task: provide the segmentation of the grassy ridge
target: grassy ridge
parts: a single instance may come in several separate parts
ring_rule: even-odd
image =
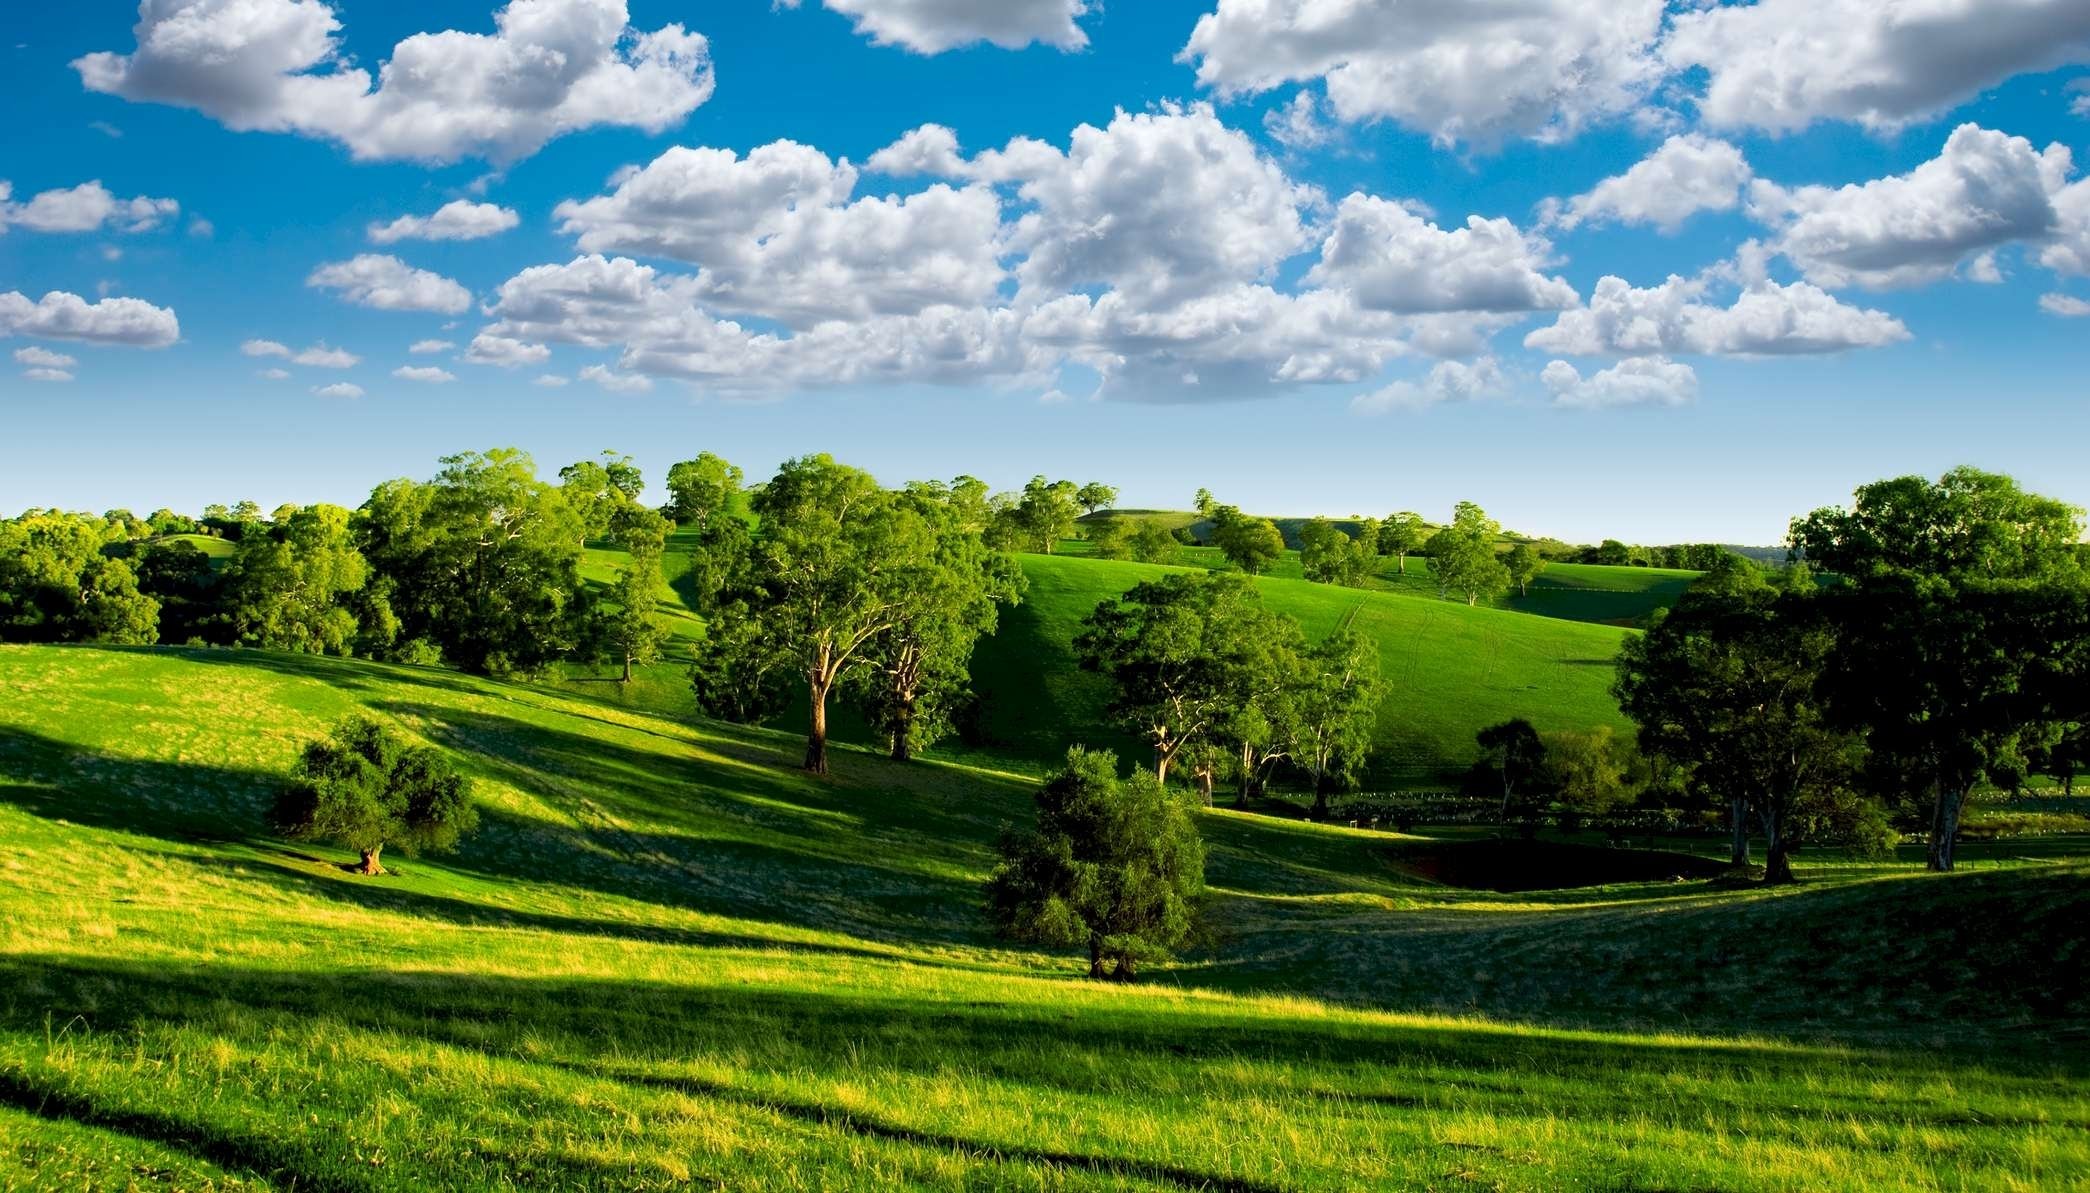
[[[1623,630],[1278,578],[1262,578],[1257,583],[1268,605],[1297,618],[1310,635],[1320,636],[1353,615],[1355,629],[1380,643],[1382,675],[1389,687],[1376,732],[1377,749],[1367,785],[1379,787],[1439,782],[1472,761],[1476,730],[1509,717],[1526,716],[1543,729],[1585,729],[1598,725],[1624,725],[1608,690]],[[979,646],[973,676],[985,710],[983,730],[996,750],[1047,763],[1073,741],[1113,747],[1130,758],[1143,757],[1144,746],[1106,727],[1101,710],[1108,693],[1102,678],[1079,671],[1071,647],[1080,623],[1097,604],[1164,570],[1146,565],[1058,557],[1024,556],[1030,590],[1022,606],[1005,614],[999,634]]]
[[[1551,897],[1454,892],[1404,878],[1379,835],[1206,812],[1215,933],[1185,964],[1131,990],[1077,981],[1067,959],[1002,948],[983,934],[975,904],[997,832],[1026,814],[1028,783],[991,771],[839,754],[832,782],[791,773],[788,737],[670,721],[570,696],[419,669],[248,652],[0,646],[0,1186],[55,1189],[151,1183],[362,1190],[501,1185],[643,1188],[1357,1189],[1441,1185],[1762,1189],[2057,1185],[2090,1168],[2090,1101],[2079,1051],[1994,1048],[2019,1033],[2039,1041],[2085,1011],[2079,920],[2090,870],[1976,860],[1977,873],[1932,880],[1815,860],[1810,888],[1769,898],[1692,883],[1595,888]],[[448,750],[477,781],[487,823],[459,854],[368,881],[342,874],[337,851],[286,847],[254,835],[258,814],[299,744],[351,709],[373,712]]]

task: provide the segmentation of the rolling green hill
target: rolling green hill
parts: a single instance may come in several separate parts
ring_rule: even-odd
[[[1801,888],[1773,895],[1668,881],[1515,896],[1459,891],[1413,880],[1391,862],[1399,837],[1205,811],[1213,932],[1185,961],[1135,988],[1086,983],[1071,959],[1006,948],[985,936],[976,905],[996,834],[1026,817],[1029,783],[992,770],[841,755],[828,782],[790,771],[791,738],[655,717],[585,698],[421,669],[240,651],[0,647],[0,1186],[45,1189],[103,1187],[421,1189],[429,1187],[1288,1190],[1443,1186],[1811,1189],[2062,1186],[2090,1169],[2090,1072],[2075,1027],[2089,1008],[2080,927],[2090,868],[2010,860],[2024,848],[1972,849],[1972,873],[1937,877],[1809,855]],[[452,858],[398,860],[389,878],[348,877],[339,851],[269,841],[257,821],[299,744],[350,711],[371,712],[446,750],[476,782],[485,826]]]
[[[1376,730],[1377,750],[1366,784],[1378,787],[1441,783],[1473,761],[1477,730],[1507,718],[1525,716],[1545,731],[1624,725],[1609,691],[1613,664],[1624,630],[1293,580],[1262,578],[1257,583],[1268,605],[1297,618],[1311,636],[1320,636],[1354,614],[1353,628],[1380,643],[1382,677],[1390,687]],[[984,713],[981,727],[991,748],[1022,758],[1049,763],[1071,740],[1115,748],[1128,757],[1144,757],[1144,747],[1105,726],[1101,710],[1108,693],[1103,678],[1079,671],[1071,647],[1081,621],[1100,603],[1165,570],[1146,565],[1061,557],[1025,556],[1022,562],[1031,587],[1023,605],[1004,613],[1001,631],[978,647],[973,675]]]

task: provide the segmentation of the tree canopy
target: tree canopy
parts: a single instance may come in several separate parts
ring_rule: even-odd
[[[408,853],[447,851],[478,824],[469,784],[435,749],[412,745],[396,732],[369,718],[353,717],[336,726],[328,738],[308,744],[294,769],[294,782],[280,792],[270,816],[273,829],[292,839],[331,841],[360,851],[358,872],[368,875],[382,874],[381,851],[389,845]]]

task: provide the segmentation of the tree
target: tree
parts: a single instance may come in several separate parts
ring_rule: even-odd
[[[1825,672],[1840,648],[1834,624],[1817,593],[1760,585],[1737,592],[1691,590],[1643,635],[1624,643],[1614,690],[1624,711],[1640,726],[1640,747],[1688,769],[1693,785],[1730,805],[1737,864],[1748,862],[1747,826],[1752,816],[1766,842],[1766,883],[1792,881],[1789,859],[1803,816],[1842,801],[1856,763],[1856,740],[1832,721],[1825,697]]]
[[[710,626],[700,656],[699,677],[733,677],[726,690],[740,697],[759,696],[771,676],[796,675],[804,684],[810,705],[805,770],[828,774],[827,702],[841,683],[873,659],[873,643],[900,623],[912,602],[921,601],[936,583],[937,539],[917,507],[880,488],[868,473],[839,464],[825,454],[788,461],[752,501],[760,526],[741,587]],[[699,678],[700,697],[708,686]]]
[[[1086,514],[1092,515],[1101,510],[1114,507],[1119,495],[1117,488],[1098,482],[1089,482],[1078,489],[1075,495],[1075,500]]]
[[[1217,726],[1251,702],[1257,690],[1282,682],[1264,664],[1266,643],[1282,631],[1262,607],[1253,586],[1239,577],[1222,573],[1175,574],[1141,583],[1116,600],[1103,602],[1087,619],[1075,645],[1082,668],[1110,677],[1114,691],[1106,713],[1152,745],[1155,776],[1165,783],[1171,766],[1186,747],[1205,741]]]
[[[1634,767],[1629,745],[1617,737],[1609,726],[1600,726],[1585,732],[1563,731],[1543,735],[1548,772],[1546,785],[1551,788],[1560,804],[1572,812],[1587,815],[1606,813],[1628,797],[1628,779]]]
[[[625,507],[613,529],[628,553],[628,560],[608,594],[616,610],[607,617],[607,643],[612,659],[621,665],[621,684],[631,684],[634,666],[647,666],[659,661],[668,633],[657,607],[665,540],[673,525],[663,516],[636,504]]]
[[[1606,566],[1630,566],[1633,562],[1632,548],[1617,539],[1606,539],[1589,555],[1589,562]]]
[[[1429,539],[1428,550],[1441,596],[1457,590],[1465,595],[1469,606],[1476,605],[1484,597],[1492,599],[1508,589],[1511,575],[1496,553],[1495,544],[1501,528],[1478,506],[1468,501],[1458,504],[1452,524]]]
[[[1517,543],[1502,561],[1511,583],[1515,585],[1520,596],[1528,596],[1530,583],[1546,570],[1548,563],[1529,542]]]
[[[217,577],[210,558],[190,542],[179,538],[147,544],[138,555],[134,567],[138,591],[159,603],[158,636],[161,643],[182,644],[195,640],[221,640],[224,636],[223,619],[217,605]]]
[[[1209,489],[1200,487],[1195,493],[1193,507],[1200,517],[1210,518],[1217,507],[1214,497]]]
[[[1214,543],[1231,563],[1250,575],[1258,575],[1283,555],[1285,544],[1281,533],[1274,523],[1266,519],[1245,517],[1231,507],[1218,507]]]
[[[350,510],[323,504],[279,511],[279,517],[267,526],[254,525],[244,534],[222,580],[222,605],[234,640],[248,646],[299,653],[353,655],[358,639],[359,619],[351,604],[369,581],[369,567],[354,543]]]
[[[666,485],[670,499],[662,512],[678,525],[703,527],[718,514],[734,514],[745,499],[743,493],[744,475],[741,469],[708,451],[691,460],[677,463],[668,470]]]
[[[1130,542],[1130,551],[1133,558],[1141,562],[1153,564],[1173,564],[1179,561],[1181,554],[1181,545],[1172,533],[1157,520],[1147,519],[1139,522]]]
[[[1080,490],[1070,481],[1050,481],[1040,474],[1028,482],[1015,508],[1014,517],[1031,549],[1039,553],[1051,555],[1060,540],[1071,537],[1078,515],[1077,495]]]
[[[1378,528],[1378,552],[1383,555],[1396,556],[1400,574],[1406,575],[1405,561],[1408,555],[1420,549],[1425,541],[1425,525],[1420,515],[1412,512],[1401,512],[1389,516]]]
[[[1345,626],[1308,650],[1301,659],[1301,682],[1292,703],[1290,760],[1310,779],[1314,793],[1313,815],[1318,818],[1327,816],[1330,795],[1341,786],[1354,782],[1369,755],[1381,694],[1378,651],[1374,643]]]
[[[1089,555],[1093,558],[1109,560],[1123,560],[1131,557],[1131,523],[1124,518],[1113,517],[1089,522],[1086,527],[1086,536],[1089,546]]]
[[[612,451],[603,451],[601,462],[581,461],[561,469],[559,473],[566,502],[580,520],[584,541],[610,538],[621,521],[622,512],[635,504],[643,488],[642,474],[629,458]]]
[[[1498,777],[1502,794],[1499,823],[1507,824],[1519,792],[1529,793],[1543,781],[1547,747],[1530,721],[1518,718],[1484,728],[1475,736],[1482,753],[1482,761],[1492,769]]]
[[[592,617],[592,601],[579,575],[581,526],[559,487],[540,481],[530,456],[513,448],[444,457],[437,477],[426,485],[403,479],[381,484],[355,516],[355,541],[372,569],[391,583],[389,603],[405,639],[433,644],[454,666],[478,673],[499,674],[534,671],[575,652]]]
[[[986,885],[988,915],[997,932],[1007,939],[1048,946],[1086,946],[1091,979],[1134,980],[1138,964],[1166,958],[1192,936],[1203,890],[1204,849],[1188,804],[1145,770],[1120,780],[1115,756],[1076,748],[1069,750],[1064,770],[1036,794],[1037,824],[1032,831],[1004,836],[1001,862]]]
[[[355,871],[365,875],[382,875],[381,852],[389,844],[409,853],[447,851],[478,824],[469,784],[436,750],[412,745],[378,722],[354,716],[338,725],[327,739],[308,743],[293,771],[294,782],[279,794],[270,817],[274,830],[292,839],[332,841],[358,850],[362,858]]]
[[[0,523],[0,642],[99,642],[117,644],[150,644],[157,638],[159,603],[138,590],[136,575],[126,561],[105,553],[104,523],[91,516],[34,510],[17,519]]]
[[[1306,523],[1300,533],[1302,570],[1306,579],[1324,583],[1353,585],[1363,582],[1377,556],[1375,533],[1354,538],[1326,518],[1315,518]]]
[[[1961,811],[1972,788],[1990,770],[2051,739],[2066,713],[2040,695],[2050,689],[2036,681],[2054,643],[2043,624],[2084,580],[2083,511],[2026,491],[2008,476],[1960,467],[1934,482],[1916,475],[1880,481],[1857,490],[1851,507],[1819,509],[1791,526],[1792,554],[1844,579],[1829,591],[1845,649],[1839,652],[1832,695],[1840,720],[1865,734],[1872,755],[1866,772],[1875,791],[1891,798],[1927,797],[1930,807],[1929,868],[1952,870]]]
[[[885,628],[868,643],[866,665],[856,672],[855,694],[868,722],[886,736],[892,759],[905,762],[949,731],[952,715],[970,688],[970,662],[978,640],[994,631],[1001,606],[1019,603],[1026,582],[1019,564],[1009,553],[988,550],[975,529],[968,502],[941,484],[911,485],[895,498],[920,520],[934,544],[931,556],[910,574],[910,589]]]

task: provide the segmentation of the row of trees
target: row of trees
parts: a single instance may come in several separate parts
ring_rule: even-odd
[[[1687,787],[1730,808],[1739,860],[1745,860],[1750,823],[1766,839],[1768,879],[1789,881],[1791,845],[1822,826],[1889,812],[1927,825],[1929,868],[1952,870],[1962,812],[1973,789],[1986,780],[2013,787],[2034,767],[2073,771],[2084,752],[2090,716],[2090,568],[2081,510],[2025,491],[2008,477],[1960,468],[1936,482],[1914,476],[1861,488],[1850,507],[1818,510],[1792,524],[1795,566],[1771,578],[1750,567],[1712,573],[1621,654],[1616,691],[1625,712],[1639,724],[1642,749],[1676,767]]]

